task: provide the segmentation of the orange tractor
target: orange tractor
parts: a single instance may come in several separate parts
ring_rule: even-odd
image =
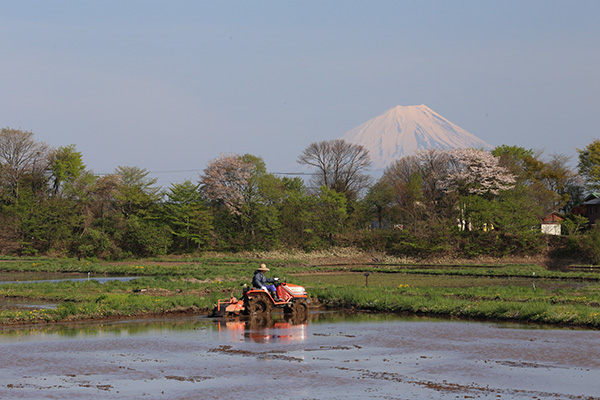
[[[232,295],[230,299],[218,300],[217,304],[212,312],[211,316],[216,317],[235,315],[253,315],[257,314],[270,313],[273,307],[283,308],[284,313],[304,314],[308,312],[308,298],[306,290],[302,286],[286,283],[288,282],[276,282],[276,299],[267,290],[244,287],[241,299],[238,299]]]

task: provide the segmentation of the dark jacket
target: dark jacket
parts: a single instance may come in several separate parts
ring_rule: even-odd
[[[267,278],[262,271],[256,270],[253,277],[252,282],[253,287],[258,288],[260,288],[267,285],[267,283],[273,283],[276,281],[275,280],[271,278]]]

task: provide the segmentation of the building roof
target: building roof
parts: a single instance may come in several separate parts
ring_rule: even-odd
[[[556,212],[554,212],[547,215],[541,219],[541,223],[544,224],[555,224],[559,223],[565,219],[562,215]]]
[[[583,202],[581,205],[600,205],[600,198],[593,198],[595,199],[588,200]]]
[[[585,197],[582,203],[582,204],[586,202],[591,200],[600,198],[600,193],[596,192],[592,193],[589,194],[589,195]]]

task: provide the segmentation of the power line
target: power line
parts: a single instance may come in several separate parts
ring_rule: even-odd
[[[174,173],[198,172],[204,171],[200,169],[192,169],[190,170],[174,170],[152,171],[145,171],[151,174]],[[270,174],[279,175],[307,175],[305,176],[313,175],[312,173],[302,172],[269,172]],[[115,173],[113,172],[109,173],[105,172],[100,172],[102,173],[94,173],[94,175],[109,175]]]
[[[308,175],[313,175],[312,173],[300,172],[271,172],[271,174],[278,175],[305,175],[310,176]]]

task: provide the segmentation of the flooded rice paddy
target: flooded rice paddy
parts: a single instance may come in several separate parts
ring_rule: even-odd
[[[93,280],[102,283],[112,281],[128,281],[138,279],[141,277],[113,277],[101,276],[79,273],[51,273],[37,272],[33,273],[27,272],[0,272],[0,285],[5,284],[11,284],[18,283],[22,284],[33,283],[55,283],[68,281],[79,282]]]
[[[270,317],[243,319],[214,319],[198,316],[128,321],[41,325],[0,330],[0,399],[231,399],[235,398],[362,399],[597,399],[600,394],[600,331],[548,329],[526,325],[459,322],[428,319],[409,319],[386,315],[313,312],[310,316],[291,318],[275,313]]]

